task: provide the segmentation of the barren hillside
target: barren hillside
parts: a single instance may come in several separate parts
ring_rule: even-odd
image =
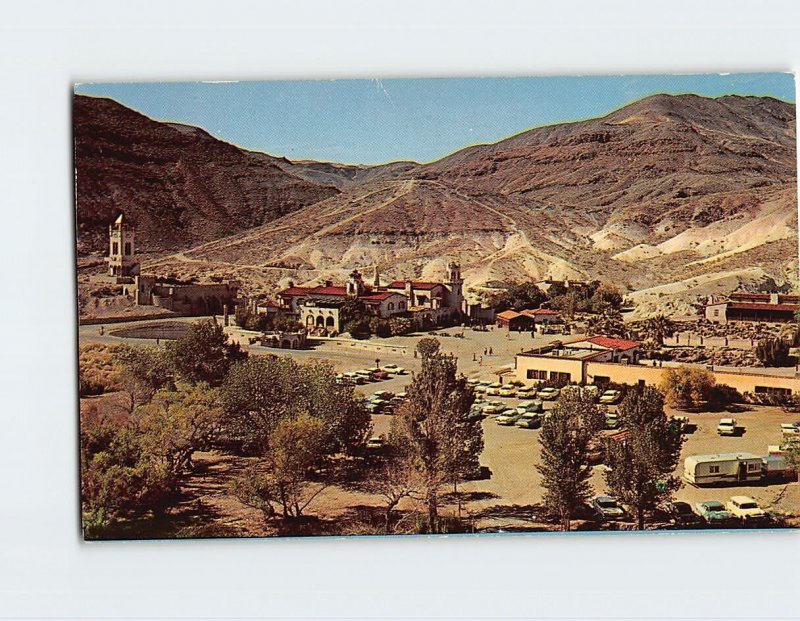
[[[180,271],[204,269],[236,273],[261,290],[290,277],[301,282],[343,277],[352,268],[376,265],[389,277],[439,277],[447,260],[455,257],[463,263],[468,284],[547,277],[598,278],[614,281],[643,302],[643,309],[658,306],[682,310],[698,295],[744,286],[751,288],[797,282],[797,218],[795,172],[795,107],[769,98],[741,97],[704,98],[690,95],[650,97],[595,120],[537,128],[492,145],[471,147],[432,164],[344,184],[342,193],[244,233],[208,243],[160,263],[160,267]],[[704,277],[690,287],[680,284],[688,275]]]

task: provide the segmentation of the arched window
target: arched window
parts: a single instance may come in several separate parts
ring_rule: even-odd
[[[394,310],[394,303],[390,302],[388,304],[388,310]]]

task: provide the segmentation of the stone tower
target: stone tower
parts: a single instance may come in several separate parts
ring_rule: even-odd
[[[122,213],[114,223],[109,226],[109,255],[107,259],[109,266],[107,275],[118,277],[130,277],[139,274],[139,264],[135,254],[134,237],[134,227],[124,223]]]
[[[448,264],[447,273],[447,278],[444,284],[449,288],[449,306],[459,312],[464,312],[463,280],[460,269],[460,264],[452,261]]]

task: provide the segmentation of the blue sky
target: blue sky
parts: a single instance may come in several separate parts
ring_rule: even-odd
[[[536,126],[599,116],[654,93],[694,93],[709,96],[731,94],[772,96],[786,101],[795,102],[794,77],[789,74],[762,74],[504,78],[230,82],[226,83],[98,83],[77,85],[76,93],[110,97],[156,120],[175,121],[200,126],[215,136],[240,146],[290,158],[368,164],[400,160],[431,161],[472,144],[493,142]]]

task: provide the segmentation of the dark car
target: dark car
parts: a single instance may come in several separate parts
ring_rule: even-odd
[[[680,501],[667,503],[665,510],[669,517],[670,523],[676,526],[683,527],[694,527],[700,524],[700,518],[688,503]]]

